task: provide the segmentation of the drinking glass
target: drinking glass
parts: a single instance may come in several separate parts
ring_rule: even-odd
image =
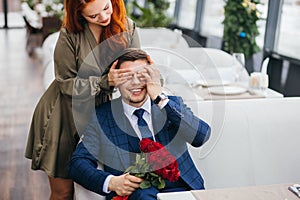
[[[242,65],[242,67],[245,67],[245,57],[243,53],[233,53],[232,55],[236,61]]]
[[[242,82],[244,82],[242,75],[245,70],[245,57],[243,53],[234,53],[232,54],[235,64],[235,70],[236,68],[235,73],[236,73],[235,76],[235,82],[238,84],[242,84]]]

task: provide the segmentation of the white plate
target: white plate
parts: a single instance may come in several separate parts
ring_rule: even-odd
[[[205,82],[202,83],[203,88],[204,87],[211,87],[220,86],[220,87],[224,85],[224,86],[227,85],[232,84],[232,82],[230,81],[220,81],[214,80],[210,80],[206,82]]]
[[[210,93],[218,95],[235,95],[244,93],[248,90],[247,89],[239,86],[232,86],[228,85],[230,86],[225,86],[209,87],[208,89]]]
[[[220,80],[210,80],[202,81],[204,80],[199,80],[197,81],[193,84],[191,85],[198,86],[209,87],[220,86],[232,84],[234,83],[232,81]]]

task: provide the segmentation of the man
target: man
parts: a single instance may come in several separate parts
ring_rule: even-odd
[[[140,199],[145,200],[150,200],[155,199],[158,192],[182,191],[196,189],[204,189],[204,182],[200,174],[197,170],[188,152],[187,143],[195,147],[199,147],[207,141],[210,135],[210,127],[205,122],[193,115],[192,111],[183,102],[181,97],[164,95],[160,80],[160,73],[149,57],[144,51],[137,49],[127,49],[118,59],[118,61],[113,64],[113,68],[130,69],[130,73],[125,76],[120,77],[116,84],[122,97],[113,100],[96,108],[96,115],[90,123],[75,151],[69,164],[69,175],[73,180],[86,188],[99,194],[108,196],[105,198],[110,199],[114,196],[129,196],[129,199],[136,200]],[[166,180],[166,185],[164,189],[159,189],[152,187],[145,189],[140,189],[139,186],[143,180],[130,174],[124,174],[125,169],[134,163],[136,153],[140,153],[139,142],[142,137],[147,137],[163,144],[170,153],[177,159],[180,176],[178,181],[174,182],[170,182]],[[97,163],[102,163],[104,168],[101,170],[97,169]],[[136,113],[142,111],[139,109],[143,109],[140,116]],[[140,125],[143,120],[144,125]],[[144,136],[145,132],[149,135]]]

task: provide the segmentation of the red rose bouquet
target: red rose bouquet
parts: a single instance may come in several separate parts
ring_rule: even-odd
[[[165,187],[165,180],[172,182],[176,182],[180,175],[178,168],[178,164],[175,157],[161,144],[150,139],[145,138],[140,141],[141,154],[137,154],[135,164],[127,168],[124,173],[129,173],[138,177],[139,177],[145,180],[140,184],[140,188],[143,189],[153,186],[158,187],[156,188],[161,189]],[[112,200],[124,200],[128,199],[128,196],[119,197],[121,196],[115,196]]]

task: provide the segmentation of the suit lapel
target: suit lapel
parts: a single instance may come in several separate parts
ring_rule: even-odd
[[[131,165],[130,160],[130,156],[132,156],[132,154],[130,151],[132,145],[137,145],[139,141],[139,140],[134,131],[127,117],[125,116],[121,100],[121,98],[119,98],[111,102],[111,108],[113,116],[114,121],[115,119],[116,126],[111,132],[113,135],[115,139],[115,144],[117,144],[117,150],[121,164],[122,164],[124,169]],[[117,139],[120,138],[129,138],[125,141],[121,141]],[[130,142],[131,144],[128,143]]]
[[[160,110],[160,108],[152,103],[151,112],[153,128],[156,140],[157,141],[165,140],[167,138],[163,137],[169,135],[164,133],[165,132],[164,128],[167,122],[167,118],[166,111],[164,110]]]
[[[110,138],[112,138],[117,146],[116,148],[122,165],[124,169],[131,165],[130,160],[130,156],[134,158],[135,153],[129,152],[133,150],[132,149],[136,150],[139,140],[127,117],[125,116],[122,103],[120,98],[111,101],[111,107],[113,118],[116,124],[116,127],[112,128],[111,133],[114,136]],[[167,142],[169,137],[166,133],[167,129],[167,118],[166,111],[162,110],[151,102],[152,106],[151,107],[151,113],[153,128],[155,135],[156,141],[163,143]],[[124,138],[125,135],[129,140],[124,141],[120,141],[119,138]]]

